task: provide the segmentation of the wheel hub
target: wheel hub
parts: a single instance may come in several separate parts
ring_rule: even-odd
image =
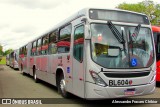
[[[66,84],[64,79],[63,78],[60,82],[60,88],[63,94],[64,93],[66,92]]]
[[[36,80],[36,72],[34,75],[34,79]]]

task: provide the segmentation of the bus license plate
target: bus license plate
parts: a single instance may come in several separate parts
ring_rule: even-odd
[[[132,80],[109,80],[109,86],[131,86],[133,82]]]

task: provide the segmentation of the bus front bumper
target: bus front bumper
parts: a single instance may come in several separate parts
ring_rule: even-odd
[[[92,100],[93,98],[93,100],[96,99],[101,99],[114,98],[118,98],[129,97],[133,96],[142,95],[150,94],[154,93],[155,89],[155,81],[149,84],[137,86],[121,87],[103,87],[92,83],[86,82],[86,91],[85,98],[88,99]],[[129,94],[125,93],[127,92],[125,91],[131,89],[135,89],[135,91]]]

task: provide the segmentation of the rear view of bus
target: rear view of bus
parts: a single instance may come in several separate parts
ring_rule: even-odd
[[[156,82],[160,82],[160,27],[156,26],[152,26],[152,29],[155,42],[156,54],[157,65],[157,69],[156,72],[157,70],[156,77]]]
[[[86,62],[86,86],[85,84],[86,90],[86,98],[107,98],[126,97],[130,96],[150,94],[154,92],[155,88],[156,68],[156,61],[155,52],[152,34],[151,30],[151,26],[148,18],[146,15],[133,12],[126,11],[120,10],[115,10],[93,9],[88,9],[89,17],[87,23],[87,28],[90,29],[86,31],[85,40],[86,44],[85,48]]]

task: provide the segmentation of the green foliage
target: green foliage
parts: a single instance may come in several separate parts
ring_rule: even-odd
[[[2,51],[3,47],[0,45],[0,55],[3,55],[3,49]]]
[[[4,52],[4,56],[6,56],[6,55],[11,53],[13,50],[14,49],[9,49]]]
[[[2,64],[6,64],[6,57],[4,57],[0,56],[1,57],[0,64],[1,65]]]
[[[142,13],[146,14],[149,18],[152,24],[155,25],[160,25],[160,23],[158,23],[158,20],[160,20],[160,4],[157,4],[150,0],[145,0],[136,4],[128,4],[124,2],[125,3],[120,4],[115,8],[117,8],[125,10],[133,11]]]

